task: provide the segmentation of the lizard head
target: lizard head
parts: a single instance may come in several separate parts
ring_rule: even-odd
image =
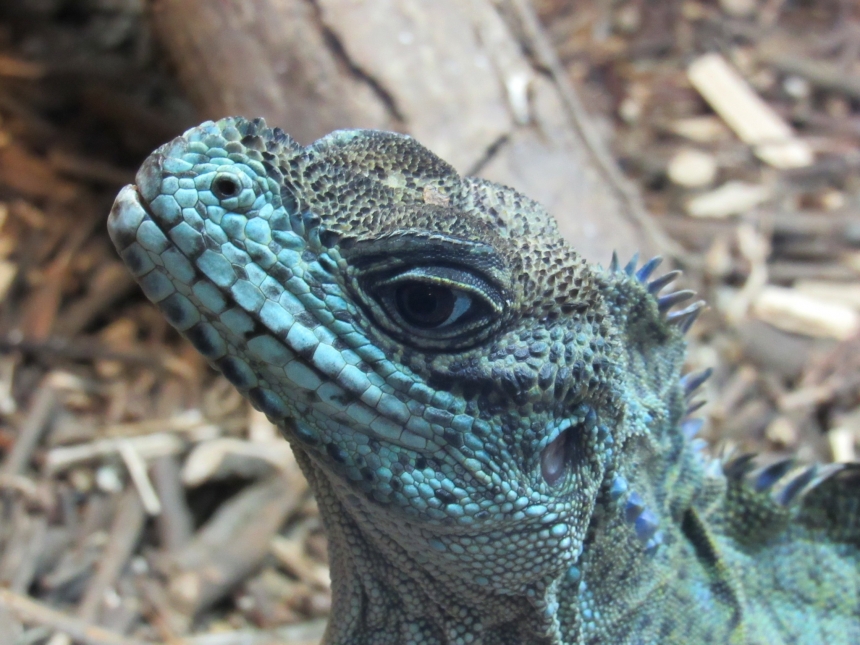
[[[628,396],[630,342],[620,321],[646,289],[591,266],[558,236],[553,219],[537,204],[513,190],[478,179],[464,178],[408,136],[370,131],[340,131],[305,148],[262,122],[235,118],[202,124],[154,152],[139,171],[136,185],[123,188],[112,210],[109,228],[116,247],[146,293],[179,331],[259,409],[265,412],[325,478],[342,505],[368,533],[417,563],[434,560],[434,569],[464,584],[517,594],[555,577],[580,556],[597,499],[616,481],[616,457],[627,441],[675,413],[677,396]],[[677,386],[678,356],[661,356],[654,365],[664,366],[667,388]],[[636,314],[643,325],[655,317],[655,306]],[[660,320],[649,334],[673,335]]]

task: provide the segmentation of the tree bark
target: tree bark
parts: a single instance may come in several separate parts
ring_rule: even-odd
[[[179,76],[205,119],[229,115],[262,116],[306,144],[334,129],[359,127],[395,130],[412,135],[464,174],[475,174],[513,187],[542,203],[558,220],[563,235],[590,260],[607,263],[614,248],[624,255],[658,250],[647,216],[618,182],[618,174],[600,142],[595,142],[589,124],[571,114],[571,90],[557,74],[547,73],[545,61],[533,61],[534,43],[528,43],[527,2],[476,0],[220,0],[152,0],[154,27],[176,66]]]

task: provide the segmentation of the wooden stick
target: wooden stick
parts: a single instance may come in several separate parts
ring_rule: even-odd
[[[163,511],[157,520],[157,526],[160,545],[166,552],[171,553],[175,552],[186,545],[193,534],[193,519],[185,499],[185,495],[180,476],[180,467],[176,457],[171,454],[154,459],[151,468],[152,479],[162,504]]]
[[[16,475],[23,474],[34,451],[44,433],[47,429],[56,409],[57,399],[57,392],[48,382],[50,376],[42,381],[25,421],[22,426],[14,445],[2,466],[2,474],[7,475]]]
[[[118,439],[119,452],[124,462],[144,508],[149,516],[159,516],[162,511],[162,505],[158,496],[147,473],[146,463],[130,441],[126,439]]]
[[[68,634],[82,645],[156,645],[150,642],[127,637],[91,624],[84,620],[53,609],[24,595],[18,594],[6,589],[0,588],[0,609],[8,610],[12,615],[25,624],[44,625]]]
[[[765,47],[756,52],[759,57],[785,74],[793,74],[804,78],[816,86],[825,90],[839,92],[853,99],[860,100],[860,75],[852,74],[847,70],[833,63],[790,55],[782,48],[777,49]]]
[[[269,552],[271,541],[289,515],[295,511],[306,486],[298,473],[284,473],[247,488],[223,504],[214,515],[198,532],[185,548],[171,556],[169,594],[174,606],[191,617],[220,599],[259,565]]]
[[[141,457],[146,459],[169,454],[175,454],[181,452],[183,448],[183,441],[174,434],[162,433],[157,433],[125,439],[101,439],[83,444],[55,448],[48,452],[46,460],[46,468],[53,473],[59,472],[83,462],[119,453],[122,440],[130,443]]]
[[[517,14],[531,49],[537,54],[541,64],[547,66],[564,102],[572,125],[579,135],[607,185],[616,195],[627,214],[649,237],[652,247],[684,260],[687,265],[692,261],[684,249],[671,238],[646,210],[640,195],[630,181],[625,178],[605,143],[601,138],[569,78],[541,24],[530,0],[507,0]]]
[[[87,621],[98,619],[99,609],[106,591],[116,580],[132,553],[139,539],[146,517],[142,503],[134,487],[129,487],[123,495],[109,532],[110,537],[100,560],[96,573],[90,580],[78,609],[79,615]]]
[[[316,645],[322,637],[325,630],[326,621],[322,619],[316,619],[310,621],[268,630],[247,630],[201,634],[179,640],[175,645],[279,645],[283,644],[296,645]]]

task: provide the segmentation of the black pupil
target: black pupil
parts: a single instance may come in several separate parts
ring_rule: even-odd
[[[222,197],[234,197],[239,191],[238,185],[234,180],[226,178],[219,178],[215,183],[216,192]]]
[[[449,318],[454,309],[455,297],[451,289],[442,286],[418,282],[401,285],[396,291],[396,301],[400,315],[411,325],[421,328],[432,328],[441,325]]]

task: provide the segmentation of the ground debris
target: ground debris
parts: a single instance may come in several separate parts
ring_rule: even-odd
[[[860,16],[855,5],[732,2],[662,2],[660,9],[634,0],[611,3],[538,2],[538,9],[567,68],[591,112],[606,115],[612,147],[628,176],[636,181],[656,222],[690,254],[682,258],[688,282],[712,305],[695,328],[690,368],[719,367],[710,391],[712,402],[701,410],[708,420],[707,437],[717,442],[730,440],[745,450],[801,451],[803,457],[824,460],[856,453],[858,439],[845,420],[860,402],[848,356],[856,356],[860,259],[860,155],[860,111],[856,102],[860,67]],[[820,364],[838,350],[844,361],[825,376]],[[690,168],[679,168],[679,160],[689,159]]]

